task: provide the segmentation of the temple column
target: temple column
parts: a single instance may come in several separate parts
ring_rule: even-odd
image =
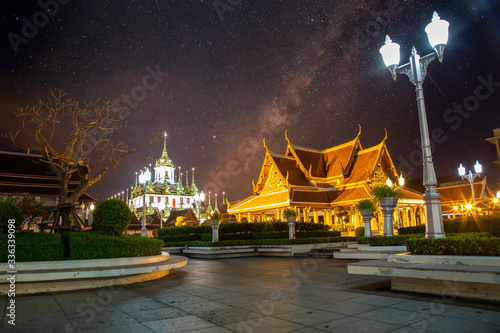
[[[313,220],[315,224],[319,223],[318,214],[317,210],[315,208],[313,211]]]
[[[427,220],[426,222],[425,217],[424,210],[422,209],[417,210],[419,211],[420,219],[420,225],[425,224],[426,224]]]
[[[331,227],[332,227],[331,210],[329,209],[325,209],[324,211],[323,209],[324,216],[324,220],[325,224]]]
[[[418,225],[416,223],[416,207],[414,206],[412,206],[410,210],[410,226],[414,226]]]
[[[406,206],[404,209],[403,207],[402,215],[402,219],[403,227],[409,227],[408,220],[408,209]]]

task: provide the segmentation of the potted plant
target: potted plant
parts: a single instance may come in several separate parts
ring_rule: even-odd
[[[394,208],[396,207],[398,199],[402,197],[401,191],[398,189],[390,187],[386,185],[380,185],[372,188],[372,194],[375,199],[379,201],[379,203],[382,208],[383,218],[384,222],[383,227],[383,236],[393,236],[393,222],[392,224]]]
[[[364,200],[360,200],[357,204],[356,207],[360,212],[362,216],[364,224],[364,237],[370,237],[372,236],[371,227],[371,220],[373,213],[376,209],[375,203],[370,199],[362,199]]]
[[[364,200],[360,200],[356,205],[356,208],[360,211],[361,215],[369,215],[371,216],[376,209],[375,203],[370,199],[362,199]]]
[[[283,211],[284,218],[285,217],[287,221],[287,222],[291,222],[291,221],[295,222],[296,221],[297,213],[296,211],[290,208],[288,208]]]

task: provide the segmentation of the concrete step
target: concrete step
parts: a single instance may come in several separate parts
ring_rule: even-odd
[[[337,251],[337,252],[341,250],[342,249],[347,249],[347,247],[331,247],[327,248],[324,248],[312,249],[311,252],[316,253],[327,253],[332,254],[332,253]]]
[[[294,257],[303,258],[320,258],[333,259],[333,254],[331,253],[310,252],[309,252],[307,253],[296,253],[295,252]]]

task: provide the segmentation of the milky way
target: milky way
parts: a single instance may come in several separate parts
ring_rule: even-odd
[[[460,162],[470,169],[477,158],[481,162],[494,190],[500,178],[494,146],[485,141],[500,124],[498,113],[500,101],[500,16],[491,1],[135,1],[98,1],[90,3],[81,1],[46,2],[48,12],[35,2],[29,5],[12,3],[2,9],[2,52],[0,97],[3,119],[0,132],[5,133],[19,127],[13,115],[16,108],[33,103],[53,89],[63,88],[76,100],[120,101],[129,105],[130,111],[123,121],[124,127],[116,137],[132,145],[148,141],[158,132],[168,131],[167,150],[176,165],[196,169],[196,183],[199,188],[227,194],[230,201],[240,199],[252,193],[251,180],[257,178],[265,152],[263,137],[270,152],[285,153],[285,129],[291,142],[300,146],[323,149],[352,140],[362,126],[362,147],[376,145],[383,139],[387,128],[389,151],[396,166],[408,178],[422,177],[418,159],[420,138],[414,88],[403,75],[393,82],[378,53],[386,34],[401,45],[402,62],[406,62],[414,45],[421,56],[431,52],[424,30],[435,10],[450,23],[450,36],[443,63],[433,62],[429,67],[424,89],[430,131],[435,133],[434,159],[438,176],[453,175]],[[110,171],[88,191],[102,200],[134,184],[134,172],[161,155],[162,144],[158,143],[136,153],[123,168]],[[487,96],[471,105],[478,84]],[[1,149],[14,149],[7,140],[1,139]],[[24,27],[28,21],[37,31]]]

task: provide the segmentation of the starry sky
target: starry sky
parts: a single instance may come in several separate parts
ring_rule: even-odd
[[[450,36],[442,64],[436,61],[429,65],[424,91],[429,127],[435,145],[433,154],[437,176],[454,175],[460,162],[469,170],[478,159],[494,191],[499,189],[500,171],[494,146],[486,141],[500,125],[500,8],[492,1],[409,1],[231,0],[97,1],[41,0],[46,9],[35,1],[2,3],[2,31],[0,84],[1,134],[19,127],[13,111],[47,96],[51,89],[64,89],[72,98],[83,102],[92,100],[111,101],[119,100],[130,109],[116,138],[134,146],[149,140],[158,132],[168,131],[167,150],[175,165],[187,169],[195,168],[197,187],[215,193],[225,192],[231,202],[252,194],[251,179],[257,179],[265,152],[263,137],[270,152],[283,154],[286,148],[285,129],[292,144],[321,150],[352,140],[362,126],[361,143],[366,148],[381,143],[387,129],[389,151],[397,169],[408,179],[421,177],[419,130],[414,87],[403,74],[393,81],[378,52],[388,33],[401,47],[401,64],[407,62],[413,45],[422,57],[432,51],[424,30],[434,11],[450,23]],[[144,158],[158,159],[164,144],[159,142],[134,153],[123,168],[110,170],[87,192],[101,200],[134,185],[134,172],[145,166]],[[0,148],[13,150],[12,144],[2,137]]]

